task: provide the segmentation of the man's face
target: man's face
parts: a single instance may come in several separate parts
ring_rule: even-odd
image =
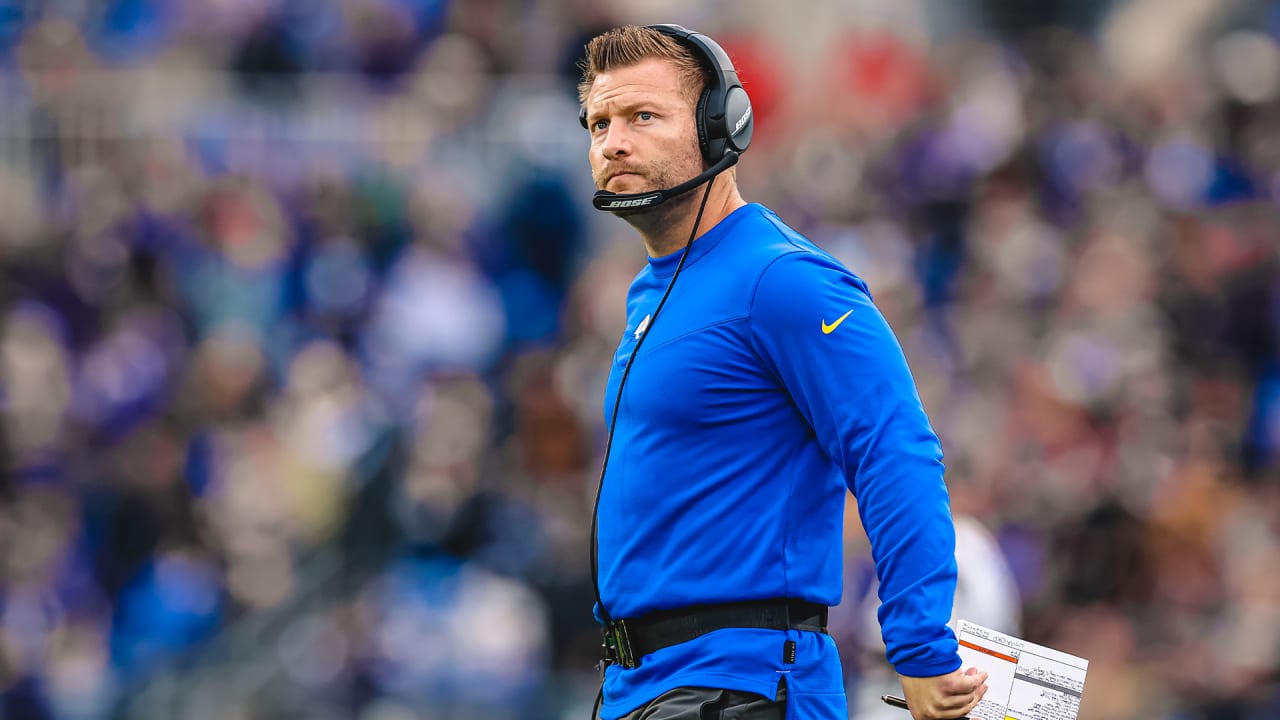
[[[588,129],[591,133],[590,163],[597,188],[618,193],[636,193],[671,187],[696,176],[704,168],[697,143],[693,108],[683,89],[680,76],[672,63],[656,58],[596,75],[586,103]]]

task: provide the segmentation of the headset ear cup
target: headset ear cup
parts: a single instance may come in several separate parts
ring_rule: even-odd
[[[710,139],[708,135],[707,104],[712,91],[708,88],[701,93],[695,111],[695,121],[698,137],[699,149],[705,161],[711,165],[720,159],[713,156],[710,146]]]
[[[752,139],[754,127],[754,120],[750,100],[745,90],[740,86],[733,86],[726,95],[724,119],[726,144],[726,149],[731,148],[740,153],[746,150]]]

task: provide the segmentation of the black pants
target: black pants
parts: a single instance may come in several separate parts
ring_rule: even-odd
[[[663,694],[644,706],[624,716],[621,720],[785,720],[786,696],[785,682],[780,682],[776,702],[758,694],[737,691],[695,687],[679,688]]]

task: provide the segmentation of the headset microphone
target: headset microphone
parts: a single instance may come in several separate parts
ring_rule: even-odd
[[[687,192],[712,179],[720,173],[735,165],[739,158],[739,152],[727,149],[722,159],[693,178],[670,188],[640,193],[616,193],[601,189],[594,194],[592,205],[599,210],[612,212],[655,207],[671,199]]]

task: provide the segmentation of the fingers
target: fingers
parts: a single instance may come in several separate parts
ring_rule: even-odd
[[[967,716],[981,701],[988,689],[985,683],[989,674],[971,667],[963,671],[958,670],[938,685],[943,694],[940,698],[934,698],[939,718],[958,718]]]
[[[951,674],[943,677],[939,687],[944,693],[951,695],[969,695],[984,685],[988,677],[988,673],[981,671],[973,666],[962,672],[958,670]]]
[[[959,718],[967,716],[977,707],[979,702],[982,702],[982,696],[987,693],[987,685],[983,685],[983,687],[978,688],[978,692],[973,699],[968,702],[960,712]]]
[[[945,720],[964,717],[977,706],[987,691],[986,681],[988,677],[987,673],[971,667],[966,670],[957,670],[946,675],[924,678],[902,677],[904,692],[915,720]]]
[[[980,699],[980,695],[974,694],[959,696],[950,696],[937,700],[935,704],[937,709],[950,713],[966,709],[972,705],[976,705]]]

